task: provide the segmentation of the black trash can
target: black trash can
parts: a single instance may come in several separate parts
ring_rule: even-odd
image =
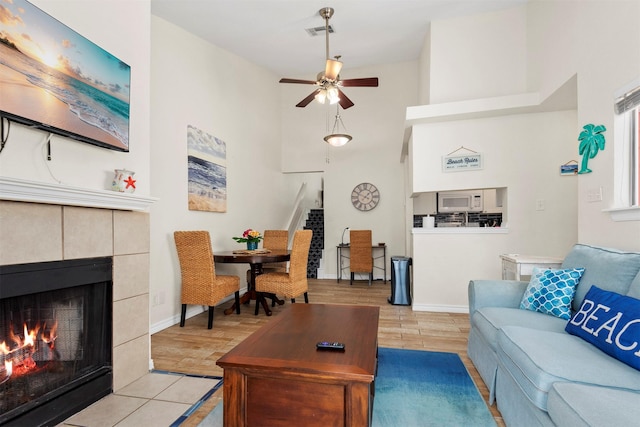
[[[412,264],[412,259],[409,257],[397,256],[391,256],[391,295],[388,299],[388,303],[395,305],[411,305],[410,265]]]

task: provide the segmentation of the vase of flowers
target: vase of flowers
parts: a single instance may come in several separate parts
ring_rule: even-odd
[[[247,243],[247,250],[257,250],[259,241],[263,239],[262,235],[257,231],[252,229],[248,229],[243,232],[242,237],[232,237],[236,242],[243,243]]]

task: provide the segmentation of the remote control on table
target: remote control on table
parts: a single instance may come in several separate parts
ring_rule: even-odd
[[[317,350],[329,350],[340,351],[344,351],[345,347],[343,343],[336,342],[332,342],[322,341],[324,342],[319,342],[316,344]]]

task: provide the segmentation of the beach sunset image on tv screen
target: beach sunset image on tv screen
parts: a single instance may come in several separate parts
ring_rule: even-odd
[[[6,119],[114,150],[129,151],[129,134],[130,66],[25,0],[0,1],[0,114]]]

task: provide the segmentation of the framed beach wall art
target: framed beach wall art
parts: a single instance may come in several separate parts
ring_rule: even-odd
[[[35,6],[25,0],[0,1],[0,115],[2,120],[25,125],[105,148],[121,151],[129,151],[130,66]]]
[[[226,179],[227,175],[226,158],[226,143],[219,139],[195,127],[189,125],[187,130],[188,162],[188,204],[189,210],[216,212],[227,212],[227,190]]]

